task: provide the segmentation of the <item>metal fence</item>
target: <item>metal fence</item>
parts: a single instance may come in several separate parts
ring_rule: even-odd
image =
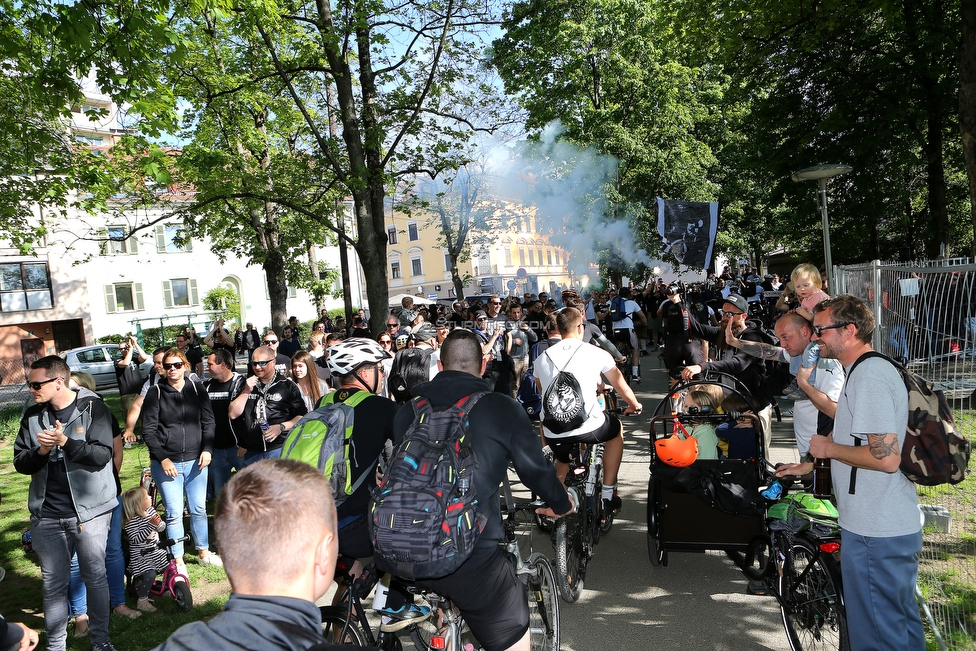
[[[28,358],[0,360],[0,409],[9,405],[21,407],[30,396],[26,383],[29,366],[37,357]]]
[[[959,430],[972,441],[976,424],[974,397],[976,390],[976,266],[968,259],[951,259],[904,264],[875,262],[861,265],[836,267],[837,293],[848,293],[865,301],[873,309],[877,324],[873,344],[874,349],[905,363],[909,369],[928,379],[951,399]],[[960,485],[929,488],[919,487],[919,499],[925,519],[923,534],[924,542],[918,583],[927,609],[926,614],[940,647],[953,650],[976,648],[976,480],[972,477]]]

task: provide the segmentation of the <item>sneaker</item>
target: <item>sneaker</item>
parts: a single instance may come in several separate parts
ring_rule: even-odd
[[[138,618],[142,615],[140,611],[131,609],[125,603],[119,605],[112,609],[113,613],[118,615],[132,619]]]
[[[212,552],[199,559],[199,564],[219,567],[223,567],[223,563],[221,558],[215,553]]]
[[[622,506],[622,501],[615,489],[612,496],[612,498],[603,500],[603,508],[604,512],[612,512],[614,513],[619,512]]]
[[[640,384],[642,378],[638,375],[633,375],[631,379],[631,383],[634,384]]]
[[[148,597],[143,598],[139,598],[137,601],[137,607],[138,611],[152,613],[157,611],[157,609],[152,603]]]
[[[426,606],[422,606],[415,604],[407,604],[396,610],[385,608],[378,611],[382,616],[391,618],[389,623],[381,624],[381,632],[394,632],[402,629],[412,624],[418,623],[429,618],[431,613],[430,608]]]
[[[105,642],[97,645],[92,644],[92,651],[116,651],[115,647],[109,642]]]

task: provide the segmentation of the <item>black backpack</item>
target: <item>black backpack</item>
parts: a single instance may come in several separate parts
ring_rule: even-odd
[[[578,351],[580,346],[572,354],[562,369],[558,370],[552,381],[544,391],[543,402],[543,425],[553,433],[558,434],[568,432],[579,428],[586,421],[588,414],[585,407],[585,401],[578,381],[573,374],[564,370]],[[546,350],[545,355],[555,368],[555,364]]]
[[[429,374],[430,364],[430,358],[434,351],[430,348],[406,348],[396,353],[388,380],[388,384],[390,395],[397,403],[404,404],[412,398],[412,389],[419,384],[430,380]]]
[[[470,411],[486,391],[464,397],[448,409],[435,411],[427,398],[417,397],[411,402],[414,420],[395,452],[383,480],[373,491],[368,521],[377,565],[380,569],[407,580],[443,577],[455,571],[470,555],[488,519],[481,511],[474,478],[478,468],[477,458],[467,437]]]

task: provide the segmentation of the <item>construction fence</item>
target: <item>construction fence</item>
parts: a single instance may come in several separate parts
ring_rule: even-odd
[[[872,308],[878,326],[874,332],[873,348],[904,363],[910,370],[924,377],[945,393],[951,402],[959,431],[972,442],[976,422],[976,266],[968,259],[942,259],[908,264],[875,262],[859,265],[834,267],[838,293],[848,293],[864,301]],[[924,598],[925,616],[939,648],[954,650],[976,649],[976,479],[971,477],[957,486],[919,487],[919,499],[924,518],[923,547],[918,585]]]

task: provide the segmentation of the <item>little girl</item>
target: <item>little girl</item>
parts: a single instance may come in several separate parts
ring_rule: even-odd
[[[697,459],[718,459],[718,448],[719,442],[716,432],[715,426],[707,422],[700,422],[695,424],[689,433],[693,437],[698,440],[699,453]],[[720,405],[710,393],[700,390],[692,390],[684,398],[685,413],[691,413],[692,408],[697,408],[698,412],[713,414],[717,413]]]
[[[154,508],[147,492],[142,486],[126,490],[122,497],[124,516],[123,528],[127,536],[129,555],[127,570],[133,578],[133,586],[138,596],[137,609],[144,612],[156,612],[155,608],[149,599],[149,593],[157,574],[165,569],[168,564],[166,551],[158,547],[159,533],[164,531],[166,526]]]
[[[819,271],[816,266],[808,263],[801,263],[792,271],[791,278],[795,291],[799,298],[801,303],[800,307],[796,308],[796,312],[809,321],[813,322],[813,307],[830,297],[822,288],[822,279]]]

